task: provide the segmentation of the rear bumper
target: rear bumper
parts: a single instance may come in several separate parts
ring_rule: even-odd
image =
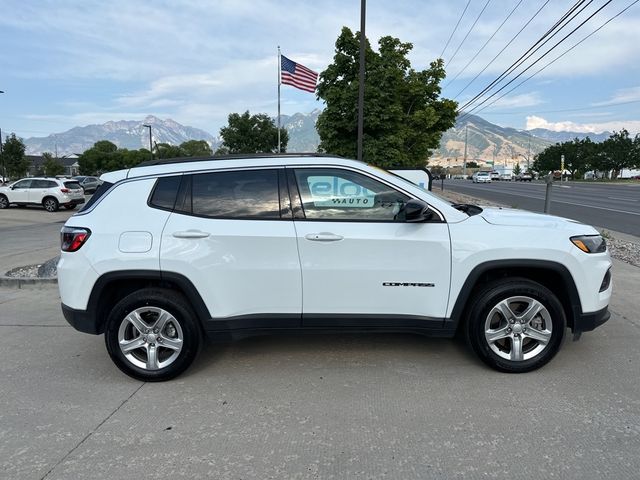
[[[85,203],[85,199],[83,198],[79,199],[72,199],[62,204],[63,205],[74,205],[83,204]]]
[[[598,311],[586,313],[576,314],[574,320],[574,325],[572,329],[573,333],[580,333],[594,330],[594,329],[603,324],[610,318],[610,314],[608,306]]]
[[[97,335],[103,333],[98,327],[97,323],[93,315],[91,315],[85,310],[76,310],[64,304],[61,304],[63,314],[66,320],[72,327],[81,332]]]

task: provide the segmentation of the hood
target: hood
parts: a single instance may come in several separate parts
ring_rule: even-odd
[[[505,208],[484,208],[480,216],[487,222],[494,225],[522,227],[557,228],[562,228],[582,226],[587,227],[580,222],[570,219],[544,214],[535,213],[522,210]]]

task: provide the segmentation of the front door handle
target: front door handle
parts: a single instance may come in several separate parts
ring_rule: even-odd
[[[210,234],[209,233],[197,230],[188,230],[186,231],[181,231],[175,232],[171,235],[176,238],[194,238],[192,239],[201,238],[205,238],[210,236]]]
[[[304,237],[308,240],[323,242],[330,242],[342,240],[344,237],[340,235],[335,234],[328,232],[322,232],[318,233],[314,233],[308,234]]]

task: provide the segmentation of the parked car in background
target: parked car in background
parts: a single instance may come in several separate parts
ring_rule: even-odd
[[[487,172],[480,171],[473,174],[472,179],[473,183],[491,183],[492,179],[490,174],[491,173]]]
[[[499,180],[504,181],[512,181],[513,175],[512,177],[512,173],[506,172],[505,173],[501,173],[499,176]]]
[[[94,193],[97,189],[103,182],[97,177],[91,176],[76,176],[72,178],[78,182],[83,189],[85,194]]]
[[[496,171],[492,171],[491,173],[490,171],[490,176],[491,180],[498,181],[500,180],[500,173]]]
[[[41,177],[35,177],[33,178],[22,179],[4,187],[0,187],[0,209],[8,208],[12,203],[19,206],[36,205],[42,205],[48,212],[55,212],[62,206],[69,210],[75,209],[76,205],[85,203],[84,193],[81,186],[76,180]]]
[[[531,182],[532,180],[532,174],[529,172],[524,172],[515,176],[515,181],[527,181]]]

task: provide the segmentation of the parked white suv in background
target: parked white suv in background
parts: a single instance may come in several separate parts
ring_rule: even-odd
[[[212,158],[187,161],[160,160],[102,175],[103,184],[83,209],[68,220],[61,233],[62,251],[58,271],[63,313],[70,324],[84,333],[105,334],[106,348],[116,365],[133,378],[154,381],[175,377],[191,364],[205,335],[217,340],[291,331],[318,332],[353,331],[411,332],[446,338],[462,332],[477,355],[487,364],[503,372],[525,372],[542,366],[556,354],[568,326],[576,337],[607,321],[611,290],[610,260],[604,240],[593,227],[562,218],[513,210],[451,203],[397,176],[356,161],[324,156],[286,155]]]
[[[11,204],[15,204],[19,206],[34,205],[40,205],[50,212],[55,212],[62,206],[69,210],[74,209],[77,205],[85,202],[84,193],[83,189],[77,181],[68,179],[62,179],[47,177],[33,177],[19,180],[5,187],[0,187],[0,209],[8,208]]]

